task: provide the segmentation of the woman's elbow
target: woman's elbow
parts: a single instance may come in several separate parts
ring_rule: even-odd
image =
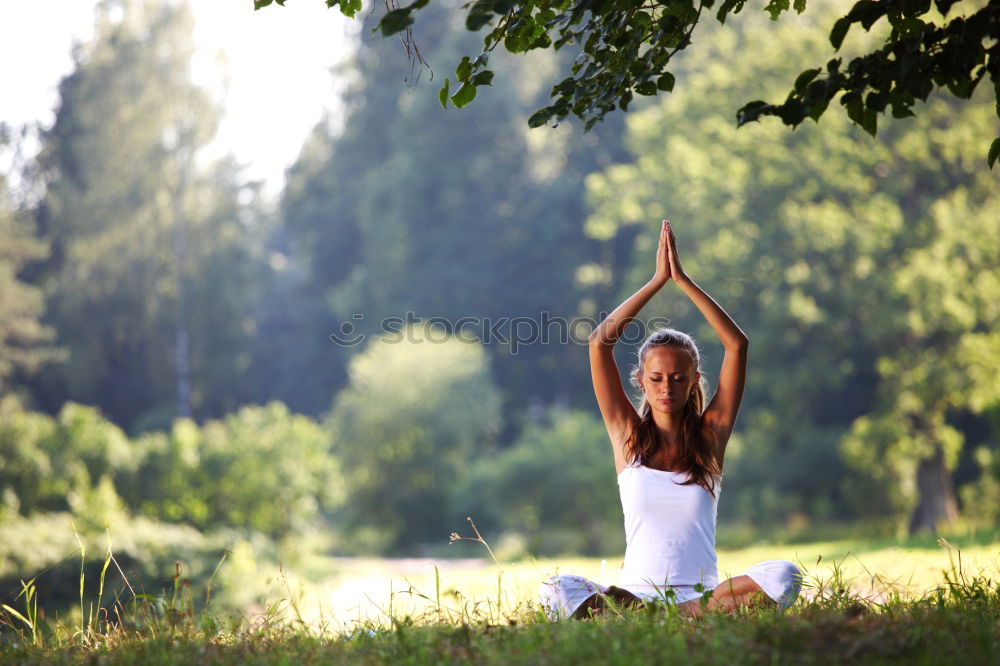
[[[588,337],[588,344],[591,346],[606,346],[611,343],[605,338],[605,336],[600,328],[595,328]]]
[[[748,350],[749,346],[749,339],[747,335],[741,331],[731,339],[726,345],[727,350],[743,353],[745,354]]]

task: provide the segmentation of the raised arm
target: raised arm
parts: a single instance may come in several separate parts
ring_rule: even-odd
[[[624,389],[613,352],[614,346],[628,325],[652,297],[669,279],[671,275],[668,254],[668,222],[662,222],[653,278],[606,317],[589,336],[589,353],[593,384],[598,404],[612,444],[616,469],[619,473],[627,464],[624,445],[631,430],[640,418]]]
[[[724,310],[685,273],[680,263],[673,232],[668,222],[666,227],[669,263],[671,275],[679,287],[692,301],[707,321],[724,346],[725,351],[716,392],[709,403],[703,415],[703,423],[713,431],[721,448],[720,461],[732,432],[745,389],[749,340],[747,336]]]

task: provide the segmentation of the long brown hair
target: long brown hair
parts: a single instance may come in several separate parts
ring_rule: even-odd
[[[715,438],[703,428],[702,415],[706,406],[706,392],[707,382],[700,376],[685,404],[678,439],[680,454],[677,460],[681,472],[687,472],[689,479],[680,485],[698,484],[714,496],[717,477],[722,474]],[[640,419],[625,444],[626,457],[630,464],[638,463],[646,467],[657,451],[664,445],[652,416],[650,404],[643,393],[639,414]],[[641,346],[638,352],[638,365],[634,367],[630,376],[633,385],[640,386],[635,373],[642,372],[646,354],[655,346],[672,346],[682,349],[691,357],[693,372],[700,372],[700,355],[694,340],[687,334],[672,328],[662,328],[654,332]]]

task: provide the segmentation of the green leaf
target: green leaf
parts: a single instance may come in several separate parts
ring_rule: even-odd
[[[544,26],[536,22],[532,22],[520,31],[523,37],[529,44],[534,42],[546,34],[546,30]]]
[[[464,56],[455,71],[456,79],[463,82],[469,79],[473,69],[473,67],[469,56]]]
[[[657,85],[652,81],[644,81],[634,87],[635,92],[641,95],[648,96],[656,95],[657,91]]]
[[[841,18],[836,21],[830,35],[830,40],[835,50],[839,50],[840,47],[852,23],[847,17]]]
[[[567,77],[553,87],[553,92],[565,95],[570,95],[577,89],[577,81],[572,77]]]
[[[552,44],[551,38],[547,34],[543,33],[533,41],[529,44],[529,49],[545,49],[549,48]]]
[[[962,78],[949,80],[946,85],[951,92],[957,97],[964,99],[968,99],[971,95],[974,89],[973,82],[967,75]]]
[[[734,15],[740,13],[746,1],[747,0],[724,0],[716,15],[717,20],[724,25],[727,14],[732,14]]]
[[[895,101],[891,102],[892,112],[892,116],[899,119],[909,117],[914,117],[915,115],[906,104]]]
[[[675,78],[673,74],[666,72],[657,79],[656,86],[659,90],[669,92],[674,88]]]
[[[793,98],[788,100],[783,104],[777,107],[777,114],[784,124],[794,127],[798,125],[807,115],[807,108],[798,100]]]
[[[777,21],[779,18],[781,13],[788,10],[790,6],[789,0],[770,0],[765,9],[770,15],[771,21]]]
[[[875,137],[877,132],[877,112],[871,108],[866,108],[862,116],[862,120],[861,125],[863,129],[873,137]]]
[[[801,94],[801,98],[804,103],[808,105],[813,105],[819,103],[827,104],[831,96],[828,93],[830,89],[829,81],[823,80],[813,80]]]
[[[918,18],[914,17],[908,17],[902,22],[901,29],[904,35],[910,37],[922,33],[927,28],[927,24]]]
[[[803,72],[797,77],[794,86],[794,90],[801,91],[817,76],[818,76],[822,69],[816,69],[810,69]]]
[[[447,109],[447,103],[449,92],[450,84],[450,80],[446,77],[443,85],[439,92],[439,101],[443,109]]]
[[[486,70],[476,74],[476,75],[472,77],[472,81],[473,85],[478,86],[482,85],[491,86],[494,75],[494,72]]]
[[[273,0],[254,0],[254,10],[258,10],[271,4]]]
[[[450,99],[455,106],[460,109],[469,104],[476,97],[476,86],[469,82],[465,82]]]
[[[10,606],[6,604],[2,604],[2,608],[18,619],[25,623],[29,628],[33,628],[32,623],[20,613],[16,610]]]
[[[482,4],[476,3],[470,11],[466,18],[466,27],[468,31],[476,32],[493,20],[494,16],[493,12],[488,8],[484,8]]]
[[[793,6],[796,12],[800,14],[804,12],[806,8],[806,0],[794,0]]]
[[[889,102],[890,94],[888,90],[877,90],[868,94],[865,101],[867,107],[879,113],[883,112]]]
[[[352,18],[361,10],[362,4],[362,0],[342,0],[339,2],[341,13],[348,18]],[[330,6],[330,0],[328,0],[328,6]]]
[[[917,16],[922,15],[928,12],[931,4],[931,0],[903,0],[900,4],[902,12],[904,16]]]
[[[881,18],[887,14],[890,6],[889,3],[879,2],[875,2],[868,0],[859,0],[848,15],[852,20],[860,22],[863,28],[867,31]]]
[[[379,23],[378,27],[381,31],[383,37],[391,36],[405,29],[415,21],[410,14],[410,10],[405,8],[391,11],[386,14]]]
[[[991,170],[996,162],[1000,156],[1000,136],[993,141],[988,154],[988,165]]]
[[[512,53],[519,53],[527,50],[528,44],[520,34],[521,33],[515,33],[507,36],[504,41],[504,45],[507,50]]]
[[[863,104],[860,93],[849,93],[844,95],[841,101],[846,108],[850,120],[858,125],[862,124]]]
[[[746,104],[737,111],[737,125],[741,126],[749,122],[758,120],[765,110],[771,107],[767,102],[760,100],[756,100]]]
[[[675,15],[667,13],[669,14],[663,14],[657,22],[660,29],[667,33],[681,32],[681,23]]]
[[[546,107],[535,112],[529,117],[528,122],[529,127],[534,128],[542,126],[546,124],[552,115],[550,108]]]
[[[809,117],[816,122],[818,122],[820,118],[828,107],[829,100],[823,100],[808,107],[807,112]]]

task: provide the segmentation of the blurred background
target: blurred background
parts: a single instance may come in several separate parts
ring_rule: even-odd
[[[845,4],[814,1],[804,15],[773,22],[754,7],[723,27],[706,22],[676,62],[677,92],[610,116],[589,134],[571,122],[529,131],[526,123],[575,54],[493,55],[497,77],[466,110],[441,110],[436,91],[463,55],[479,53],[482,37],[465,31],[458,3],[434,2],[419,13],[414,35],[426,65],[409,61],[400,42],[371,34],[372,21],[349,22],[317,0],[252,12],[252,2],[106,1],[1,9],[0,166],[0,593],[41,572],[39,595],[72,601],[79,569],[62,565],[82,541],[100,553],[108,531],[120,562],[156,587],[182,560],[186,576],[206,578],[227,549],[228,604],[238,609],[261,600],[250,581],[285,566],[319,577],[343,557],[481,555],[447,546],[449,532],[467,532],[469,515],[502,559],[567,555],[621,556],[624,535],[609,445],[592,393],[585,341],[590,325],[651,277],[659,219],[673,220],[686,270],[733,315],[752,340],[749,383],[736,434],[728,449],[720,514],[719,544],[785,543],[849,535],[891,540],[938,533],[996,538],[1000,506],[1000,173],[986,168],[986,148],[1000,127],[987,89],[967,103],[936,94],[908,120],[885,119],[876,140],[850,124],[838,108],[792,132],[776,121],[735,129],[735,110],[751,99],[781,99],[802,67],[831,57],[827,32]],[[670,285],[642,313],[696,334],[713,378],[722,348],[681,293]],[[460,319],[501,322],[565,321],[515,344],[510,324],[493,335],[456,328]],[[638,344],[621,344],[618,366],[630,371]],[[385,318],[411,320],[386,334]]]

